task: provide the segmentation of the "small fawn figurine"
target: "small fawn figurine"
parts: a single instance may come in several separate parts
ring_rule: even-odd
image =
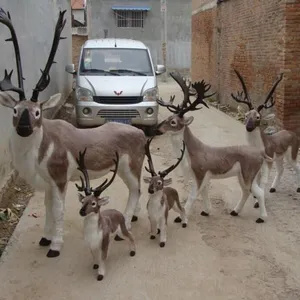
[[[84,218],[84,239],[89,245],[93,257],[94,263],[93,268],[98,270],[97,280],[100,281],[104,278],[105,272],[105,261],[108,256],[108,250],[111,237],[115,236],[118,230],[126,240],[128,240],[130,248],[130,256],[134,256],[136,251],[135,248],[135,243],[132,234],[126,228],[124,215],[120,212],[114,209],[108,209],[100,212],[101,207],[109,202],[109,197],[100,197],[101,193],[111,185],[117,173],[119,160],[119,156],[116,151],[116,159],[114,159],[115,166],[115,170],[111,170],[113,174],[112,178],[108,181],[107,179],[95,189],[91,188],[88,173],[84,163],[85,149],[83,153],[79,152],[79,160],[77,158],[78,170],[82,172],[84,176],[84,180],[80,175],[82,185],[81,187],[76,184],[76,186],[79,192],[84,192],[85,196],[79,193],[79,200],[82,204],[79,214]]]
[[[156,232],[160,234],[160,247],[164,247],[167,239],[167,225],[168,213],[170,209],[172,209],[180,214],[183,219],[185,216],[185,212],[181,205],[179,200],[179,196],[177,190],[171,187],[164,187],[172,183],[172,178],[165,179],[166,176],[179,165],[184,155],[185,148],[185,144],[183,141],[183,148],[181,151],[181,156],[178,160],[176,164],[163,171],[158,172],[158,176],[154,169],[152,160],[150,152],[150,144],[153,138],[153,137],[147,140],[145,147],[145,153],[148,159],[149,168],[145,167],[146,171],[150,173],[152,177],[144,177],[144,182],[149,184],[148,188],[148,192],[150,195],[147,205],[148,214],[150,223],[151,230],[150,235],[150,239],[155,239]],[[184,223],[181,227],[187,227]]]

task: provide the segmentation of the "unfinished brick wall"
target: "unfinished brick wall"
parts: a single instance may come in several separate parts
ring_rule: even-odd
[[[81,47],[85,42],[88,38],[87,36],[73,35],[72,36],[72,58],[74,65],[75,63],[75,68],[77,69],[79,61],[80,51],[81,51]]]
[[[261,103],[281,71],[285,73],[285,77],[278,87],[276,95],[276,110],[280,125],[293,130],[300,130],[300,95],[299,91],[300,85],[299,75],[300,67],[300,0],[279,0],[262,1],[258,0],[228,0],[218,5],[209,6],[206,0],[194,0],[194,14],[192,18],[192,80],[204,79],[210,82],[212,86],[218,93],[218,97],[221,102],[236,106],[231,98],[230,93],[241,89],[240,84],[232,68],[238,69],[245,79],[250,93],[255,103]],[[199,7],[195,9],[195,2],[200,3]],[[212,3],[217,1],[209,1]]]

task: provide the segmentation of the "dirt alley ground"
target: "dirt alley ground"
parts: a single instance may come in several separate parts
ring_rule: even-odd
[[[222,300],[300,300],[300,195],[296,193],[296,181],[293,173],[289,168],[284,171],[283,179],[276,194],[266,193],[266,203],[269,219],[264,225],[254,223],[259,211],[253,208],[254,199],[250,197],[239,217],[232,217],[228,214],[242,195],[235,178],[212,181],[209,194],[213,207],[211,217],[201,217],[202,198],[195,202],[189,221],[188,227],[184,229],[172,222],[176,213],[170,213],[167,244],[165,248],[160,248],[157,240],[150,240],[148,235],[149,227],[146,211],[147,193],[145,184],[142,182],[141,211],[138,222],[133,223],[133,232],[137,245],[137,255],[131,258],[125,242],[113,242],[107,264],[107,274],[102,282],[96,282],[96,273],[92,268],[91,255],[82,238],[82,220],[78,213],[80,207],[74,185],[70,182],[67,194],[65,221],[65,243],[60,257],[53,259],[46,258],[47,249],[38,247],[38,242],[42,234],[44,218],[43,194],[36,192],[25,211],[3,256],[0,266],[0,300],[39,299],[45,300],[64,299],[103,299],[107,300],[126,299],[146,300],[179,299]],[[213,108],[209,110],[203,109],[191,114],[196,117],[190,128],[204,142],[217,146],[245,143],[244,126],[232,118]],[[158,169],[168,166],[174,161],[171,155],[171,146],[167,136],[162,135],[155,138],[152,145],[153,160]],[[127,193],[125,186],[118,177],[115,182],[105,193],[111,197],[111,203],[107,206],[124,210]],[[167,100],[170,94],[176,94],[176,99],[181,99],[181,90],[170,80],[170,84],[160,83],[161,95]],[[183,180],[172,173],[173,185],[179,190],[182,200],[186,199],[189,186],[183,186]],[[170,113],[165,109],[160,109],[160,119],[166,118]],[[268,187],[275,176],[273,170]],[[28,217],[35,212],[39,218]]]

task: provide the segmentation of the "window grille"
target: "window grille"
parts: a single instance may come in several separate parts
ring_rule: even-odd
[[[122,11],[118,10],[116,11],[115,12],[115,16],[117,27],[124,28],[143,28],[144,26],[144,11]]]

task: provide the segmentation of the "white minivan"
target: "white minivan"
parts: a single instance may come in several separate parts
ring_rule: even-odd
[[[112,121],[141,126],[148,132],[152,132],[158,121],[158,105],[156,101],[159,96],[156,76],[165,72],[166,68],[162,65],[158,65],[154,68],[150,52],[147,46],[140,41],[125,39],[106,38],[102,39],[94,39],[86,41],[82,47],[78,67],[76,71],[73,64],[67,65],[65,71],[76,76],[76,116],[77,124],[81,127],[91,127],[100,125]]]

